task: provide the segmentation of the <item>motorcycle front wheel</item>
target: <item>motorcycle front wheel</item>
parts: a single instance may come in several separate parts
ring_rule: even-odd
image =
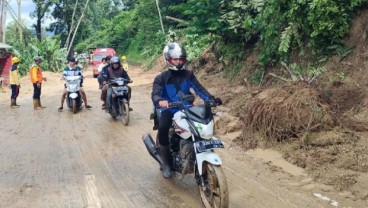
[[[227,183],[226,178],[221,166],[215,165],[205,162],[203,165],[203,178],[205,183],[203,187],[199,184],[199,191],[202,202],[205,208],[227,208],[229,205],[229,195]]]
[[[73,99],[72,102],[72,110],[75,115],[77,112],[77,103],[76,99]]]
[[[121,120],[124,126],[127,126],[129,122],[129,108],[128,103],[124,102],[121,102],[119,105],[119,109],[121,116]]]

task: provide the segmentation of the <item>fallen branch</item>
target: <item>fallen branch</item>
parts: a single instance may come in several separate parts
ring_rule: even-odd
[[[169,16],[165,16],[165,18],[170,20],[182,23],[186,25],[190,24],[186,21],[181,19],[180,19]]]

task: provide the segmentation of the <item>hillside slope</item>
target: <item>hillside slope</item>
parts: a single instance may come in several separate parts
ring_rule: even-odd
[[[347,48],[352,47],[351,53],[343,59],[338,54],[330,58],[326,65],[326,72],[311,85],[303,83],[286,83],[267,75],[264,77],[267,83],[262,86],[253,86],[249,84],[249,78],[244,72],[240,72],[231,80],[224,78],[228,75],[225,71],[226,66],[216,58],[215,52],[211,49],[205,51],[199,59],[192,62],[192,66],[206,87],[217,96],[221,97],[229,110],[228,117],[218,120],[219,133],[224,134],[239,131],[243,132],[233,144],[242,145],[245,149],[262,148],[269,148],[277,150],[290,162],[304,168],[313,179],[317,182],[332,186],[349,198],[363,200],[368,200],[368,144],[368,79],[367,64],[368,52],[367,46],[368,42],[367,32],[368,28],[368,10],[364,10],[354,20],[350,33],[346,39]],[[251,71],[257,68],[257,54],[250,54],[244,62],[244,67]]]

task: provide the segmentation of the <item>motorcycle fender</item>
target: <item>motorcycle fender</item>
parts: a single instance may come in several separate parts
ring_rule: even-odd
[[[222,163],[221,159],[216,153],[208,151],[199,153],[196,154],[198,169],[199,175],[202,175],[202,165],[204,161],[205,161],[214,165],[221,165]]]
[[[70,93],[69,96],[70,98],[74,99],[78,97],[78,94],[76,93]]]

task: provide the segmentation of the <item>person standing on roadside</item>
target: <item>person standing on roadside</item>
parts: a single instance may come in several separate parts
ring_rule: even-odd
[[[20,59],[17,57],[13,57],[12,60],[12,64],[10,72],[10,82],[11,92],[11,102],[10,107],[15,108],[21,107],[18,104],[17,106],[16,100],[19,94],[20,84],[20,80],[18,70],[18,66],[20,62]]]
[[[129,68],[128,62],[127,61],[127,57],[123,55],[121,58],[122,62],[122,65],[125,71],[128,72]]]
[[[41,61],[42,63],[42,58],[38,56],[37,56],[35,57],[34,58],[34,64],[31,66],[30,71],[31,82],[32,82],[34,90],[33,96],[33,100],[34,110],[39,110],[45,108],[45,107],[41,105],[41,99],[40,101],[41,91],[42,81],[47,81],[46,77],[43,77],[41,68],[40,67]]]

